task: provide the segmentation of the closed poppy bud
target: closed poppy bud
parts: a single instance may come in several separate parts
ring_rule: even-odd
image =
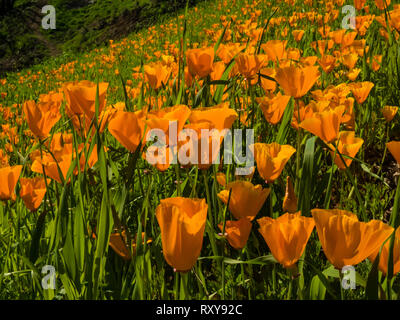
[[[298,67],[292,66],[287,66],[289,67],[279,68],[277,71],[275,78],[276,80],[283,89],[286,95],[289,95],[295,98],[299,98],[305,95],[313,86],[319,77],[320,75],[319,71],[317,66]]]
[[[313,230],[315,224],[313,219],[302,216],[300,212],[291,214],[287,213],[275,219],[268,217],[264,217],[257,220],[260,226],[259,231],[269,247],[274,258],[286,268],[291,269],[300,258],[303,253],[309,238]]]
[[[113,136],[130,152],[133,154],[140,143],[142,138],[142,129],[139,124],[139,120],[136,114],[133,112],[117,111],[113,119],[109,122],[108,129]]]
[[[355,214],[347,211],[335,209],[331,210],[319,209],[311,209],[312,215],[315,221],[319,239],[326,257],[337,269],[341,269],[347,265],[356,265],[372,255],[393,232],[393,228],[383,222],[376,220],[372,220],[368,222],[360,222]]]
[[[281,119],[283,115],[287,105],[291,97],[283,95],[279,92],[275,97],[271,98],[266,97],[260,98],[256,98],[256,101],[260,104],[260,108],[262,109],[266,121],[274,125],[278,123]]]
[[[14,192],[15,187],[17,183],[23,166],[21,165],[17,165],[15,166],[11,166],[0,168],[0,182],[1,180],[0,189],[0,200],[15,200],[16,196]]]
[[[317,136],[322,140],[326,142],[331,142],[337,139],[338,137],[341,120],[342,116],[333,110],[328,110],[330,111],[318,112],[313,114],[310,118],[306,119],[299,124],[299,128],[300,127],[312,133]]]
[[[400,273],[400,227],[398,227],[395,234],[395,238],[393,250],[393,275],[396,275],[399,271]],[[383,245],[382,249],[379,262],[379,270],[386,276],[388,272],[388,265],[390,245],[390,239],[386,241],[387,242]],[[378,248],[368,259],[372,262],[375,260],[379,252],[380,248]]]
[[[21,189],[20,190],[20,196],[24,202],[25,206],[31,211],[36,211],[39,207],[46,193],[46,184],[44,178],[40,177],[33,178],[20,178]]]
[[[230,220],[226,221],[225,227],[225,231],[227,239],[230,245],[235,249],[240,250],[245,247],[251,230],[252,224],[249,220],[245,218],[241,218],[240,220],[236,221],[232,221]],[[221,231],[223,231],[223,225],[222,223],[218,225]]]
[[[199,76],[201,78],[208,76],[212,71],[214,59],[214,47],[206,47],[208,48],[191,49],[187,50],[186,53],[188,67],[191,74]]]
[[[387,122],[391,122],[397,113],[398,109],[398,107],[394,106],[386,106],[382,109],[382,113],[386,121]]]
[[[399,165],[400,163],[400,142],[398,141],[390,141],[392,142],[388,142],[386,145],[388,149]]]
[[[217,181],[220,185],[225,187],[226,183],[226,177],[225,173],[220,173],[220,172],[216,174],[216,177]]]
[[[287,176],[286,188],[285,195],[283,202],[283,208],[282,208],[284,212],[293,213],[297,211],[298,204],[298,200],[295,194],[293,185],[290,176]]]
[[[156,210],[156,217],[161,230],[161,236],[163,252],[164,257],[168,264],[180,272],[188,272],[195,264],[200,254],[202,246],[208,207],[204,199],[191,199],[181,197],[162,199]]]
[[[229,203],[229,209],[232,213],[235,218],[238,219],[245,217],[250,220],[253,220],[258,213],[262,207],[268,196],[270,192],[270,189],[263,189],[261,185],[254,186],[251,182],[238,180],[230,183],[226,185],[225,190],[222,190],[218,195],[219,199],[226,204],[228,203],[229,195],[230,190],[232,189],[231,196]]]
[[[257,164],[257,169],[260,175],[267,183],[271,183],[277,179],[280,175],[284,167],[290,158],[296,151],[296,149],[289,145],[281,145],[275,142],[270,144],[260,143],[254,144],[254,157]]]

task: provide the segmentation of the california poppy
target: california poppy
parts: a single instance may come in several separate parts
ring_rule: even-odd
[[[350,89],[358,104],[362,104],[367,98],[371,90],[374,86],[373,82],[365,81],[364,82],[360,82],[354,83],[349,84]]]
[[[163,85],[167,85],[167,82],[169,77],[171,73],[171,69],[167,66],[160,63],[152,63],[154,64],[145,65],[143,68],[146,79],[152,89],[159,89]]]
[[[252,224],[249,220],[245,218],[241,218],[241,219],[237,221],[229,220],[226,221],[225,230],[226,236],[229,243],[233,248],[239,250],[244,248],[246,244],[251,230]],[[217,226],[223,231],[223,225],[222,223]]]
[[[64,93],[66,97],[67,103],[67,108],[71,110],[73,114],[79,115],[84,114],[91,120],[95,114],[95,105],[97,88],[97,84],[86,80],[81,80],[83,81],[68,83],[63,86]],[[99,100],[99,114],[103,109],[106,102],[106,92],[108,87],[108,83],[102,83],[104,82],[98,84],[99,92],[98,90]]]
[[[400,141],[390,141],[392,142],[388,142],[386,145],[388,149],[393,156],[399,165],[400,163]]]
[[[262,207],[268,196],[270,192],[270,189],[263,189],[261,185],[254,186],[251,182],[239,180],[237,181],[231,182],[226,185],[224,190],[218,193],[219,199],[226,204],[228,203],[229,193],[232,188],[231,197],[229,203],[229,209],[233,215],[236,219],[240,219],[244,217],[248,218],[249,220],[253,220],[258,213]]]
[[[386,121],[387,122],[391,122],[396,115],[398,110],[398,107],[394,106],[386,106],[382,108],[382,113]]]
[[[206,47],[208,48],[188,49],[186,52],[187,62],[189,70],[192,75],[196,75],[202,78],[208,76],[212,71],[214,60],[214,47]]]
[[[368,222],[360,222],[355,214],[344,210],[332,209],[334,210],[316,209],[312,209],[311,211],[314,218],[318,234],[324,253],[331,264],[340,269],[347,265],[357,265],[374,253],[391,234],[393,232],[393,228],[383,222],[376,220],[372,220]]]
[[[161,238],[164,257],[168,264],[180,272],[188,272],[195,264],[200,254],[202,246],[208,208],[205,199],[192,199],[180,197],[162,199],[156,210],[156,217],[161,230]]]
[[[286,58],[286,46],[288,41],[286,40],[270,40],[265,43],[261,45],[261,47],[268,56],[269,59],[274,62],[279,61]]]
[[[336,112],[333,110],[328,110],[330,111],[318,112],[313,114],[310,118],[306,119],[299,124],[299,128],[300,127],[312,133],[317,136],[322,140],[326,142],[331,142],[337,139],[338,137],[341,120],[342,117],[340,113]]]
[[[344,160],[344,164],[338,152],[334,160],[336,164],[339,168],[343,170],[350,166],[352,159],[346,158],[345,156],[349,157],[354,158],[357,153],[361,147],[364,141],[363,139],[355,137],[355,131],[343,131],[339,133],[339,138],[336,142],[337,148]],[[330,152],[333,158],[335,152],[334,150],[334,146],[330,146],[332,150]]]
[[[141,141],[143,133],[142,131],[142,127],[139,123],[139,120],[137,116],[134,112],[116,111],[114,116],[109,123],[108,128],[110,132],[129,152],[134,153]]]
[[[291,66],[286,67],[278,69],[275,78],[286,94],[295,98],[299,98],[305,95],[313,86],[317,80],[319,78],[320,74],[316,66],[299,67]]]
[[[20,190],[20,196],[24,202],[25,206],[31,211],[36,211],[39,207],[46,193],[46,183],[43,177],[36,177],[34,178],[20,178],[21,189]]]
[[[206,107],[193,109],[189,117],[189,121],[192,123],[196,123],[200,122],[207,121],[212,123],[215,129],[221,131],[225,129],[230,129],[232,125],[238,116],[237,112],[233,109],[229,107],[229,103],[223,103],[216,106],[210,107]]]
[[[396,275],[399,271],[400,273],[400,227],[398,227],[395,233],[395,238],[393,250],[393,275]],[[390,245],[390,239],[388,239],[384,245],[383,245],[380,257],[379,264],[379,270],[386,276],[388,272],[388,264]],[[376,258],[379,252],[380,248],[378,248],[368,259],[373,262]]]
[[[42,139],[48,137],[49,133],[52,128],[59,120],[61,116],[59,109],[55,110],[51,109],[49,110],[45,103],[37,103],[33,100],[30,100],[23,103],[23,110],[28,124],[30,129],[38,138]]]
[[[279,177],[284,167],[290,158],[296,151],[296,149],[289,145],[281,145],[274,142],[270,144],[260,143],[254,144],[254,157],[257,164],[257,169],[260,175],[266,182],[271,183]]]
[[[11,166],[0,168],[0,181],[3,181],[0,185],[0,200],[15,200],[16,196],[14,190],[17,183],[23,166],[21,165],[17,165],[15,166]]]
[[[259,230],[271,251],[274,258],[286,268],[292,269],[303,253],[309,238],[314,228],[315,223],[313,219],[302,216],[300,212],[291,214],[287,213],[275,219],[268,217],[264,217],[257,220],[260,226]]]
[[[287,105],[292,97],[283,95],[279,92],[275,97],[271,98],[266,97],[260,98],[256,98],[256,101],[260,104],[260,108],[262,109],[266,121],[274,125],[278,123],[281,119],[283,115]]]
[[[252,54],[240,53],[235,60],[238,68],[238,72],[242,75],[247,79],[249,80],[253,79],[264,65],[266,61],[266,57],[262,55],[256,55]]]

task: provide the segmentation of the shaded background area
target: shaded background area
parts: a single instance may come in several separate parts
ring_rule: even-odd
[[[85,51],[107,43],[109,39],[117,40],[126,36],[130,33],[152,24],[163,15],[175,12],[187,5],[185,0],[43,0],[0,0],[0,76],[4,76],[6,72],[15,71],[39,63],[45,58],[58,55],[68,51],[73,52]],[[42,7],[49,4],[56,8],[56,29],[43,29],[41,25],[42,19],[46,14],[41,13]],[[189,0],[189,6],[194,5],[202,0]]]

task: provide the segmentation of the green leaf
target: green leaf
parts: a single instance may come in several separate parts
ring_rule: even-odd
[[[309,296],[311,300],[325,300],[326,288],[324,285],[321,281],[318,275],[315,275],[312,279],[310,287],[310,296]]]

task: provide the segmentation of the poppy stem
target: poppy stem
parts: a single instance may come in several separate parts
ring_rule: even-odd
[[[383,155],[378,172],[377,173],[378,177],[380,174],[381,173],[385,158],[386,158],[387,150],[387,143],[389,140],[389,126],[390,125],[386,124],[386,135],[385,146]]]
[[[354,188],[355,193],[360,206],[362,211],[362,216],[364,221],[367,221],[367,216],[365,206],[363,202],[356,183],[347,165],[335,142],[331,142],[334,146],[338,155],[339,155],[341,160],[345,166],[346,167],[345,172],[348,178],[351,182]]]

